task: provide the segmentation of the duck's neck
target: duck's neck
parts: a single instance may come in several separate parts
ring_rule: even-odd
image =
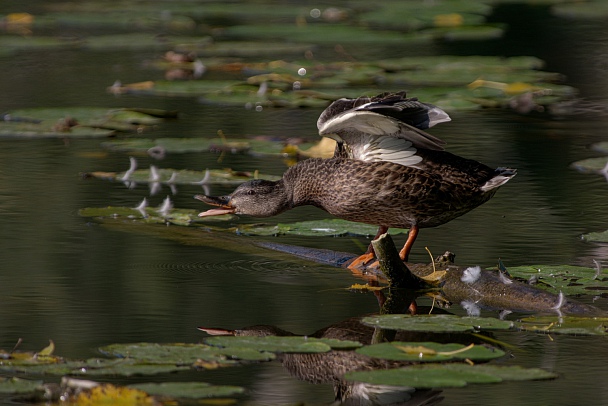
[[[317,159],[311,158],[297,164],[286,171],[281,181],[283,183],[288,200],[291,202],[291,207],[310,205],[322,207],[323,198],[328,189],[332,172],[330,170],[330,160],[326,159]]]

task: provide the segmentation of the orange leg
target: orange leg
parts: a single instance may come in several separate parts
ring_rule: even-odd
[[[412,225],[409,230],[407,240],[402,249],[399,253],[400,258],[405,262],[409,261],[408,260],[409,254],[419,232],[419,227],[416,225]]]
[[[372,261],[375,257],[375,253],[371,242],[366,252],[366,253],[356,258],[349,264],[348,268],[352,269],[356,269],[361,266],[365,265]],[[376,235],[373,240],[379,238],[380,236],[388,231],[388,227],[380,226]]]

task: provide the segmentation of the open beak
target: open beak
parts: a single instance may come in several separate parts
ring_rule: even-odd
[[[198,200],[202,201],[207,204],[220,207],[221,208],[207,210],[198,214],[199,217],[214,216],[229,214],[233,214],[237,210],[230,205],[230,196],[220,196],[218,197],[202,195],[195,195],[194,198]]]

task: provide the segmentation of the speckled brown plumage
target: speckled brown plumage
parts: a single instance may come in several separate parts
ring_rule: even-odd
[[[387,162],[365,162],[352,159],[337,158],[327,159],[310,159],[299,163],[286,171],[282,179],[276,182],[260,180],[247,182],[239,186],[231,195],[217,198],[202,196],[198,197],[207,203],[230,208],[231,212],[259,217],[272,216],[298,206],[311,205],[318,207],[341,219],[389,227],[407,228],[416,225],[421,228],[438,226],[464,214],[491,198],[497,189],[482,190],[483,185],[497,176],[503,176],[499,170],[495,171],[480,163],[455,156],[446,152],[433,151],[443,157],[441,163],[429,163],[425,170]],[[466,171],[458,170],[465,166]]]

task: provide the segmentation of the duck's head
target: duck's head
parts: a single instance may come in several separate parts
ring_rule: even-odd
[[[281,213],[289,208],[288,198],[283,185],[282,181],[253,180],[239,185],[231,195],[217,197],[202,195],[196,195],[195,198],[213,206],[217,206],[220,208],[208,210],[199,214],[200,217],[221,215],[228,214],[238,214],[249,215],[255,217],[268,217]]]

